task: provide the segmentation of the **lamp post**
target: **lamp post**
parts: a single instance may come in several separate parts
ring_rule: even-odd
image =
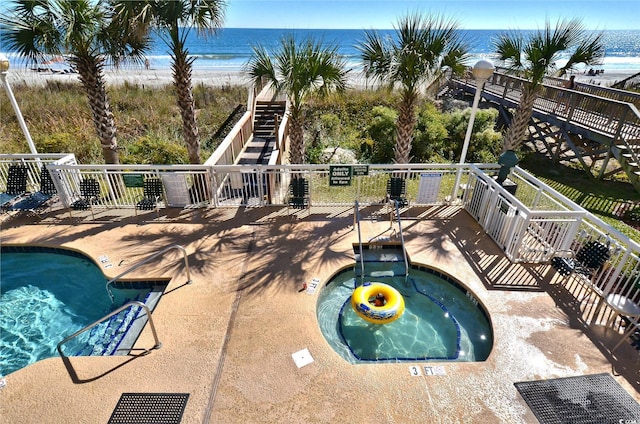
[[[492,75],[495,69],[492,63],[486,60],[479,60],[474,66],[472,72],[473,76],[476,81],[476,89],[469,122],[464,141],[459,164],[464,164],[466,160],[466,156],[474,122],[481,94],[485,83]],[[453,194],[453,200],[457,199],[457,193],[460,182],[462,171],[460,167],[457,172],[456,177]]]
[[[7,80],[7,76],[10,65],[8,58],[2,54],[0,54],[0,78],[4,86],[21,128],[29,146],[29,148],[32,154],[38,154],[34,143],[31,137],[18,105],[14,95]]]

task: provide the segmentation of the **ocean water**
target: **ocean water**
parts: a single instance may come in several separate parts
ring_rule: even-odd
[[[310,36],[328,45],[333,44],[338,45],[338,51],[344,58],[348,67],[358,68],[358,51],[356,47],[364,38],[364,30],[355,29],[347,30],[326,30],[248,29],[226,28],[207,38],[200,38],[194,30],[189,34],[187,45],[191,54],[197,57],[194,67],[200,69],[218,68],[233,71],[240,70],[252,56],[252,46],[263,45],[269,50],[277,48],[282,37],[292,33],[298,40]],[[606,54],[601,68],[612,70],[636,70],[640,73],[640,30],[628,31],[605,31]],[[492,41],[503,31],[495,30],[461,30],[462,35],[467,38],[471,46],[470,66],[481,58],[492,60]],[[152,67],[163,68],[169,66],[170,61],[165,44],[160,37],[154,36],[153,46],[149,53],[149,58]],[[379,30],[383,34],[389,36],[394,34],[394,30]],[[564,58],[560,58],[558,65],[562,66]]]
[[[205,38],[199,36],[195,30],[190,32],[186,44],[191,55],[196,57],[193,68],[202,70],[213,69],[227,71],[240,71],[252,56],[252,46],[263,45],[269,50],[277,48],[283,36],[292,34],[298,39],[303,39],[309,36],[326,44],[334,44],[338,46],[338,51],[343,57],[350,68],[358,68],[358,52],[356,45],[363,40],[364,30],[356,29],[339,30],[303,29],[252,29],[224,28]],[[614,71],[640,72],[640,30],[605,31],[606,53],[602,64],[596,68]],[[503,30],[461,30],[462,35],[467,38],[471,46],[471,57],[468,64],[471,65],[481,58],[492,60],[492,42]],[[170,59],[166,45],[160,34],[154,34],[152,38],[153,42],[147,56],[152,69],[170,69]],[[394,30],[379,30],[382,34],[393,36]],[[558,65],[562,66],[567,56],[559,58]],[[0,51],[6,52],[2,40],[0,36]],[[16,55],[8,53],[9,58],[13,61]]]

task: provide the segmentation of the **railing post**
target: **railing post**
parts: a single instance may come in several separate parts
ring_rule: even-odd
[[[504,85],[504,89],[503,89],[501,98],[504,99],[506,99],[507,95],[507,91],[509,83],[509,79],[508,79],[503,76]]]

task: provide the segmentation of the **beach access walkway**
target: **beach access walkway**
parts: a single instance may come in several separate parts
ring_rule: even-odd
[[[563,79],[549,77],[544,80],[542,89],[534,104],[529,140],[536,150],[549,155],[561,161],[577,159],[587,172],[593,172],[596,164],[600,165],[597,177],[601,178],[623,170],[636,190],[640,191],[640,98],[640,94],[622,90],[577,82],[574,90],[563,88]],[[497,70],[485,84],[482,95],[485,100],[497,105],[501,118],[509,123],[511,119],[509,109],[517,107],[521,94],[521,90],[526,80]],[[476,83],[471,76],[461,78],[452,77],[453,89],[475,94]],[[609,166],[612,158],[616,159],[621,166],[613,169]]]

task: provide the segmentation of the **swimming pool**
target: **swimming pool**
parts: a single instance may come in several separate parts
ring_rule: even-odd
[[[112,303],[105,288],[107,280],[98,266],[84,255],[71,250],[34,247],[1,246],[0,262],[0,375],[6,375],[42,359],[58,356],[56,346],[64,338],[101,318],[111,311],[131,300],[148,301],[162,292],[167,281],[123,282],[114,286],[113,293],[116,300]],[[90,331],[84,333],[63,347],[65,354],[71,356],[112,354],[123,347],[122,343],[138,311],[131,308]],[[130,344],[136,341],[128,337]]]
[[[392,286],[404,296],[405,312],[397,320],[387,324],[372,324],[359,317],[351,306],[350,299],[355,287],[356,276],[352,266],[342,270],[333,276],[319,294],[317,310],[318,323],[325,338],[335,351],[348,362],[356,363],[416,361],[484,361],[490,354],[493,343],[492,329],[488,314],[472,293],[448,275],[424,266],[412,265],[408,277],[367,277],[366,281],[379,282]]]

